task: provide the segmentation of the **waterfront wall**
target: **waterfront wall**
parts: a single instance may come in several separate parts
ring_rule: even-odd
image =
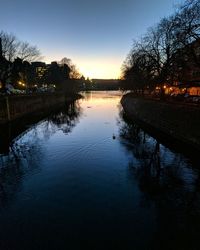
[[[191,106],[183,104],[163,102],[149,99],[135,97],[130,94],[126,94],[121,98],[121,103],[125,112],[131,120],[138,122],[147,127],[151,131],[155,132],[160,135],[164,138],[171,141],[177,142],[185,146],[187,145],[189,150],[192,148],[200,150],[200,107],[196,106]]]
[[[71,97],[66,97],[64,94],[60,93],[44,93],[44,94],[22,95],[11,96],[1,97],[0,100],[0,124],[6,123],[7,122],[12,121],[25,115],[33,113],[39,111],[43,111],[51,109],[54,107],[64,105],[65,102],[69,102],[75,100],[76,98],[75,96]]]

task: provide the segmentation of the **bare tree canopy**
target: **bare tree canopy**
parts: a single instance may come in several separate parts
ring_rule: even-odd
[[[13,61],[16,57],[19,46],[19,42],[17,38],[13,34],[9,34],[1,30],[0,35],[2,43],[2,56],[6,58],[9,61]]]
[[[65,64],[68,65],[69,68],[71,69],[70,74],[70,78],[73,79],[77,79],[81,78],[81,75],[78,69],[77,70],[77,66],[72,62],[72,60],[66,57],[62,58],[64,59],[60,59],[62,60],[57,63],[63,65]]]
[[[18,57],[23,60],[29,61],[30,62],[35,61],[39,59],[40,59],[40,53],[39,49],[35,46],[31,46],[28,42],[22,42],[19,44],[18,53]]]
[[[184,81],[182,72],[187,70],[187,61],[200,68],[200,58],[199,54],[200,42],[200,0],[186,0],[183,4],[178,7],[174,14],[166,18],[162,18],[156,26],[150,27],[145,35],[143,35],[141,39],[133,43],[132,48],[122,66],[122,75],[123,83],[126,89],[141,89],[150,85],[160,84],[164,82],[172,83],[175,81]]]
[[[35,46],[30,45],[28,42],[23,42],[19,40],[18,40],[16,36],[10,33],[10,34],[3,31],[0,32],[0,37],[2,41],[2,56],[8,60],[9,62],[13,62],[17,57],[23,60],[29,61],[30,62],[35,61],[41,58],[41,54],[38,48]]]

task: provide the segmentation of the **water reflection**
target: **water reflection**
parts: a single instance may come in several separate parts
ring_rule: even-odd
[[[45,138],[47,139],[54,134],[59,130],[60,130],[65,134],[71,133],[73,128],[76,126],[79,121],[80,116],[82,112],[79,102],[74,102],[62,109],[55,113],[53,113],[42,122],[42,131],[41,131]]]
[[[25,123],[18,124],[18,121],[1,128],[0,139],[1,143],[0,160],[0,208],[5,207],[8,203],[12,201],[16,194],[16,193],[20,191],[23,180],[23,177],[32,172],[36,172],[40,171],[40,163],[44,153],[43,150],[44,145],[51,136],[59,130],[61,130],[65,134],[69,134],[79,121],[80,116],[82,111],[78,101],[69,104],[60,110],[52,113],[46,118],[39,122],[38,123],[39,116],[33,117]],[[30,122],[37,122],[37,123],[31,125]]]
[[[123,112],[120,113],[122,120],[120,124],[120,132],[121,142],[129,153],[131,155],[128,166],[128,174],[130,181],[137,182],[141,193],[140,207],[147,208],[153,207],[155,210],[155,219],[156,227],[153,240],[152,238],[152,249],[195,249],[198,243],[200,228],[200,176],[198,168],[195,168],[195,164],[190,162],[187,158],[180,154],[174,153],[147,134],[134,123],[129,122],[127,118]]]
[[[75,243],[80,244],[82,240],[94,244],[93,248],[104,249],[110,244],[118,249],[197,249],[200,229],[200,218],[199,175],[198,164],[178,153],[171,151],[134,124],[125,119],[123,114],[116,125],[120,98],[119,93],[93,92],[87,93],[88,97],[80,101],[81,106],[77,103],[51,114],[47,118],[38,120],[34,125],[25,125],[24,130],[18,133],[11,129],[4,134],[9,134],[8,148],[1,152],[0,185],[0,249],[67,249],[65,248],[80,249],[80,246],[75,247]],[[68,245],[72,239],[72,247]]]

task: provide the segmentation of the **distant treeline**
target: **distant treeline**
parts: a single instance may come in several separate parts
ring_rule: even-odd
[[[125,90],[131,90],[135,91],[142,90],[146,88],[152,89],[156,86],[163,86],[164,83],[173,84],[180,82],[184,83],[188,81],[200,80],[200,0],[188,0],[179,6],[173,15],[161,19],[157,25],[148,29],[147,33],[143,35],[141,39],[134,42],[128,55],[122,66],[122,77],[121,88]]]
[[[91,91],[92,90],[119,90],[120,84],[120,80],[110,79],[92,79],[92,84],[90,84],[92,87]]]

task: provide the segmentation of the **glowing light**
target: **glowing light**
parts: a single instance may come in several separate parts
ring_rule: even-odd
[[[80,62],[80,67],[79,67],[81,74],[83,74],[85,78],[89,77],[89,79],[118,79],[120,75],[120,67],[118,62],[112,61],[106,61],[106,63],[103,59],[97,60],[97,59],[90,62],[91,61],[85,62]]]

